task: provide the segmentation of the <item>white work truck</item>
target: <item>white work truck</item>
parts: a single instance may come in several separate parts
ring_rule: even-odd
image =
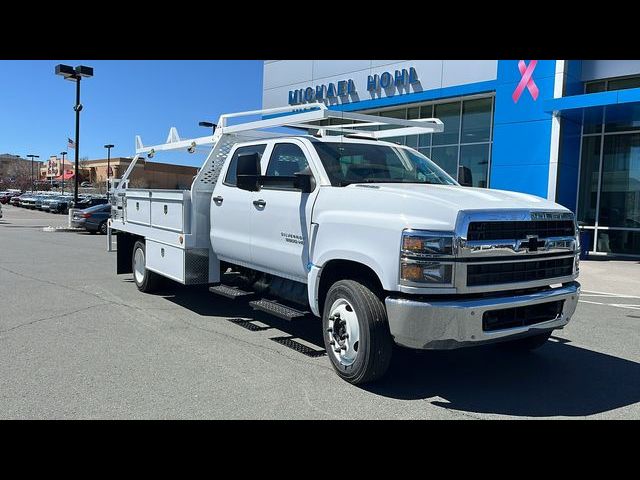
[[[145,147],[137,136],[137,155],[113,191],[109,236],[117,234],[117,273],[132,273],[139,291],[153,292],[162,276],[186,285],[209,284],[211,292],[231,298],[249,300],[252,307],[288,320],[320,316],[326,352],[339,376],[358,385],[380,378],[388,369],[395,344],[415,349],[449,349],[498,342],[523,350],[541,347],[554,329],[564,328],[575,311],[581,286],[577,283],[580,251],[574,214],[559,204],[528,194],[461,186],[428,158],[413,149],[382,139],[443,131],[439,119],[406,120],[330,110],[320,103],[296,110],[292,107],[222,115],[212,135],[183,141],[173,128],[165,144]],[[188,191],[128,189],[128,177],[141,154],[151,157],[164,150],[193,150],[204,147],[211,150]],[[230,125],[230,120],[247,115],[262,115],[260,120]],[[274,127],[289,127],[305,131],[292,134],[269,131]]]

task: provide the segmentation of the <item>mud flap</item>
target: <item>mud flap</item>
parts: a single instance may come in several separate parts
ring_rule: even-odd
[[[117,274],[121,274],[132,273],[132,261],[133,247],[137,238],[129,234],[121,232],[117,232]]]

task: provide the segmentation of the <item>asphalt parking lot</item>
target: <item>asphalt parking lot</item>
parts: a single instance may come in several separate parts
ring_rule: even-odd
[[[139,293],[129,275],[115,276],[115,253],[107,253],[105,236],[82,233],[44,232],[43,227],[64,224],[66,218],[4,205],[0,227],[0,418],[41,419],[117,418],[308,419],[424,419],[581,418],[640,419],[640,287],[640,263],[591,261],[581,263],[585,292],[570,324],[539,350],[522,356],[487,347],[447,352],[400,352],[384,381],[361,389],[337,378],[325,356],[309,357],[271,340],[275,337],[292,337],[316,350],[322,350],[319,323],[311,319],[291,324],[254,311],[248,307],[209,293],[206,289],[170,285],[158,296]],[[260,328],[249,330],[233,319],[243,319]],[[613,270],[615,278],[606,277]]]

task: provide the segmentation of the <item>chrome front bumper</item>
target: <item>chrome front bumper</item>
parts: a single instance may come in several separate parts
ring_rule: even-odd
[[[500,341],[532,335],[565,326],[575,311],[580,293],[580,283],[572,282],[560,287],[523,295],[486,298],[418,301],[405,298],[386,297],[385,301],[391,334],[397,344],[416,349],[450,349]],[[545,303],[564,299],[562,313],[553,319],[532,325],[492,331],[483,331],[483,313],[489,311]]]

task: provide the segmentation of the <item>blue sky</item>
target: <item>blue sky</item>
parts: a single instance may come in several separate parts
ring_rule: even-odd
[[[261,108],[263,61],[144,61],[44,60],[40,61],[0,61],[0,153],[21,154],[39,154],[41,161],[66,149],[70,152],[69,158],[73,161],[73,150],[67,149],[66,137],[74,138],[75,126],[75,84],[53,74],[56,63],[94,66],[94,77],[82,80],[81,95],[82,111],[81,116],[80,157],[107,158],[103,144],[113,144],[112,157],[134,155],[134,136],[140,134],[145,144],[164,143],[171,126],[175,126],[182,138],[206,135],[207,129],[198,126],[198,122],[204,120],[216,122],[219,114]],[[156,155],[153,160],[190,165],[200,165],[202,155],[185,153],[168,156]]]

